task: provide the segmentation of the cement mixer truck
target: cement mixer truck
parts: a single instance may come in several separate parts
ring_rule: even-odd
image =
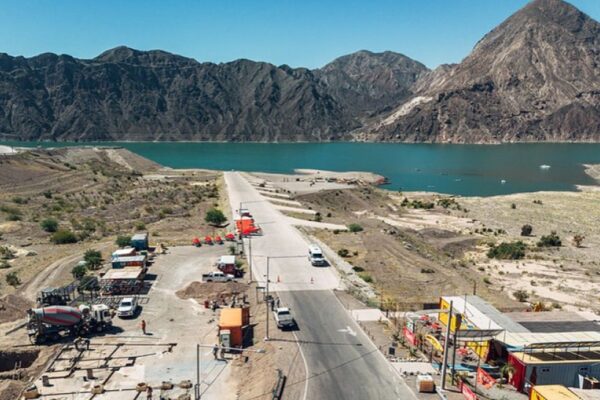
[[[89,306],[85,305],[81,305],[77,308],[68,306],[53,306],[31,309],[27,312],[29,317],[27,327],[28,335],[32,343],[37,344],[57,340],[66,335],[79,336],[86,336],[95,332],[103,332],[112,325],[112,320],[109,307],[103,304]]]

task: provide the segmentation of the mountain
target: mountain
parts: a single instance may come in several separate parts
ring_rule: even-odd
[[[413,87],[414,94],[405,100],[399,101],[392,111],[371,120],[369,125],[354,134],[358,139],[384,141],[465,142],[487,143],[521,141],[600,141],[600,24],[566,2],[559,0],[535,0],[528,4],[486,35],[463,61],[456,65],[444,66],[423,75]]]
[[[119,46],[88,61],[65,55],[45,54],[30,58],[14,57],[0,53],[0,138],[28,140],[178,140],[282,141],[350,139],[348,132],[361,126],[364,118],[380,112],[412,94],[410,88],[427,68],[403,55],[387,52],[379,54],[363,51],[340,58],[321,69],[313,71],[303,68],[293,68],[242,59],[222,64],[204,63],[162,51],[141,51]]]

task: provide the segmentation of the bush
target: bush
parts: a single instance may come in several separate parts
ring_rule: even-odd
[[[40,225],[43,230],[47,232],[53,233],[57,231],[59,225],[58,221],[52,218],[48,218],[44,220],[43,220]]]
[[[59,229],[61,230],[57,230],[51,237],[50,240],[55,244],[66,244],[75,243],[78,241],[77,237],[74,233],[69,230]]]
[[[91,269],[96,269],[102,265],[102,256],[100,251],[89,249],[84,254],[84,261],[86,262],[86,266]]]
[[[144,222],[142,221],[137,221],[135,225],[136,230],[145,230],[146,228],[146,226]]]
[[[79,279],[86,275],[87,271],[87,267],[84,265],[76,265],[72,270],[71,272],[73,276],[75,279]]]
[[[48,190],[49,191],[46,191],[42,192],[42,195],[47,199],[51,199],[52,197],[52,192]]]
[[[348,228],[350,232],[355,233],[363,231],[363,227],[360,225],[356,223],[353,223],[349,225],[348,224]]]
[[[341,257],[348,257],[350,253],[348,249],[342,248],[337,251],[337,254]]]
[[[119,235],[116,240],[115,242],[120,248],[127,247],[131,245],[131,236]]]
[[[530,224],[526,224],[521,227],[521,236],[530,236],[532,233],[533,229],[531,225]]]
[[[540,247],[559,247],[563,244],[562,243],[559,237],[554,230],[548,235],[542,236],[540,240],[538,241],[537,246]]]
[[[7,261],[3,260],[0,260],[0,269],[7,269],[11,267],[11,263],[10,265]]]
[[[314,221],[319,222],[323,221],[322,220],[322,217],[320,213],[318,211],[314,216]]]
[[[205,217],[205,221],[210,224],[213,225],[217,225],[217,226],[221,225],[227,220],[225,216],[222,211],[216,208],[211,208],[213,209],[208,210]]]
[[[365,269],[359,266],[354,266],[352,267],[353,271],[357,272],[357,273],[365,271],[363,270]]]
[[[421,268],[420,272],[423,273],[432,274],[430,273],[435,273],[435,270],[431,268]]]
[[[16,271],[14,271],[9,273],[8,273],[5,278],[7,283],[11,286],[15,287],[19,285],[21,282]]]
[[[573,236],[573,243],[577,248],[581,247],[581,245],[583,241],[585,238],[583,235],[577,234]]]
[[[529,297],[529,295],[526,291],[522,290],[518,290],[514,292],[513,291],[513,296],[520,302],[526,302]]]
[[[9,247],[5,246],[0,246],[0,259],[5,260],[9,260],[14,258],[15,254]]]
[[[367,273],[361,272],[363,273],[358,273],[359,277],[363,279],[364,281],[368,283],[372,283],[374,281],[371,275]]]
[[[511,209],[516,209],[516,204],[514,203],[511,204]]]
[[[14,203],[22,205],[23,204],[27,204],[28,202],[28,200],[17,196],[18,197],[13,197],[12,200]]]
[[[7,219],[9,221],[20,221],[22,219],[20,214],[8,214]]]
[[[486,277],[484,277],[483,280],[484,283],[488,285],[490,285],[492,283],[490,279]]]
[[[521,259],[524,258],[526,246],[523,242],[519,241],[518,242],[508,243],[502,243],[498,246],[494,246],[489,250],[487,254],[488,258],[511,260]]]

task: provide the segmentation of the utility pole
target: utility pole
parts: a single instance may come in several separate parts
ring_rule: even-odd
[[[196,400],[200,400],[201,396],[200,377],[200,370],[201,366],[200,359],[200,346],[201,345],[197,344],[197,362],[196,381],[197,381],[195,391],[195,398]]]
[[[450,335],[452,322],[453,302],[451,301],[449,306],[447,328],[445,337],[444,350],[443,361],[441,375],[441,389],[445,391],[446,377],[446,371],[448,360],[448,352]]]
[[[251,244],[252,242],[251,237],[253,236],[249,235],[248,237],[249,247],[249,254],[248,258],[249,270],[250,284],[252,281],[252,248]]]
[[[266,334],[265,341],[269,341],[269,314],[270,310],[269,309],[270,305],[269,290],[269,262],[270,258],[268,255],[266,258],[267,263],[266,265],[267,269],[266,280],[266,299],[267,301],[265,302],[266,306]]]

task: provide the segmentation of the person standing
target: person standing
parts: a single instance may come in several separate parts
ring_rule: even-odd
[[[214,359],[217,360],[218,358],[218,353],[219,347],[216,343],[213,347],[212,351],[213,353]]]
[[[140,325],[143,333],[145,336],[146,334],[146,322],[143,318]]]

